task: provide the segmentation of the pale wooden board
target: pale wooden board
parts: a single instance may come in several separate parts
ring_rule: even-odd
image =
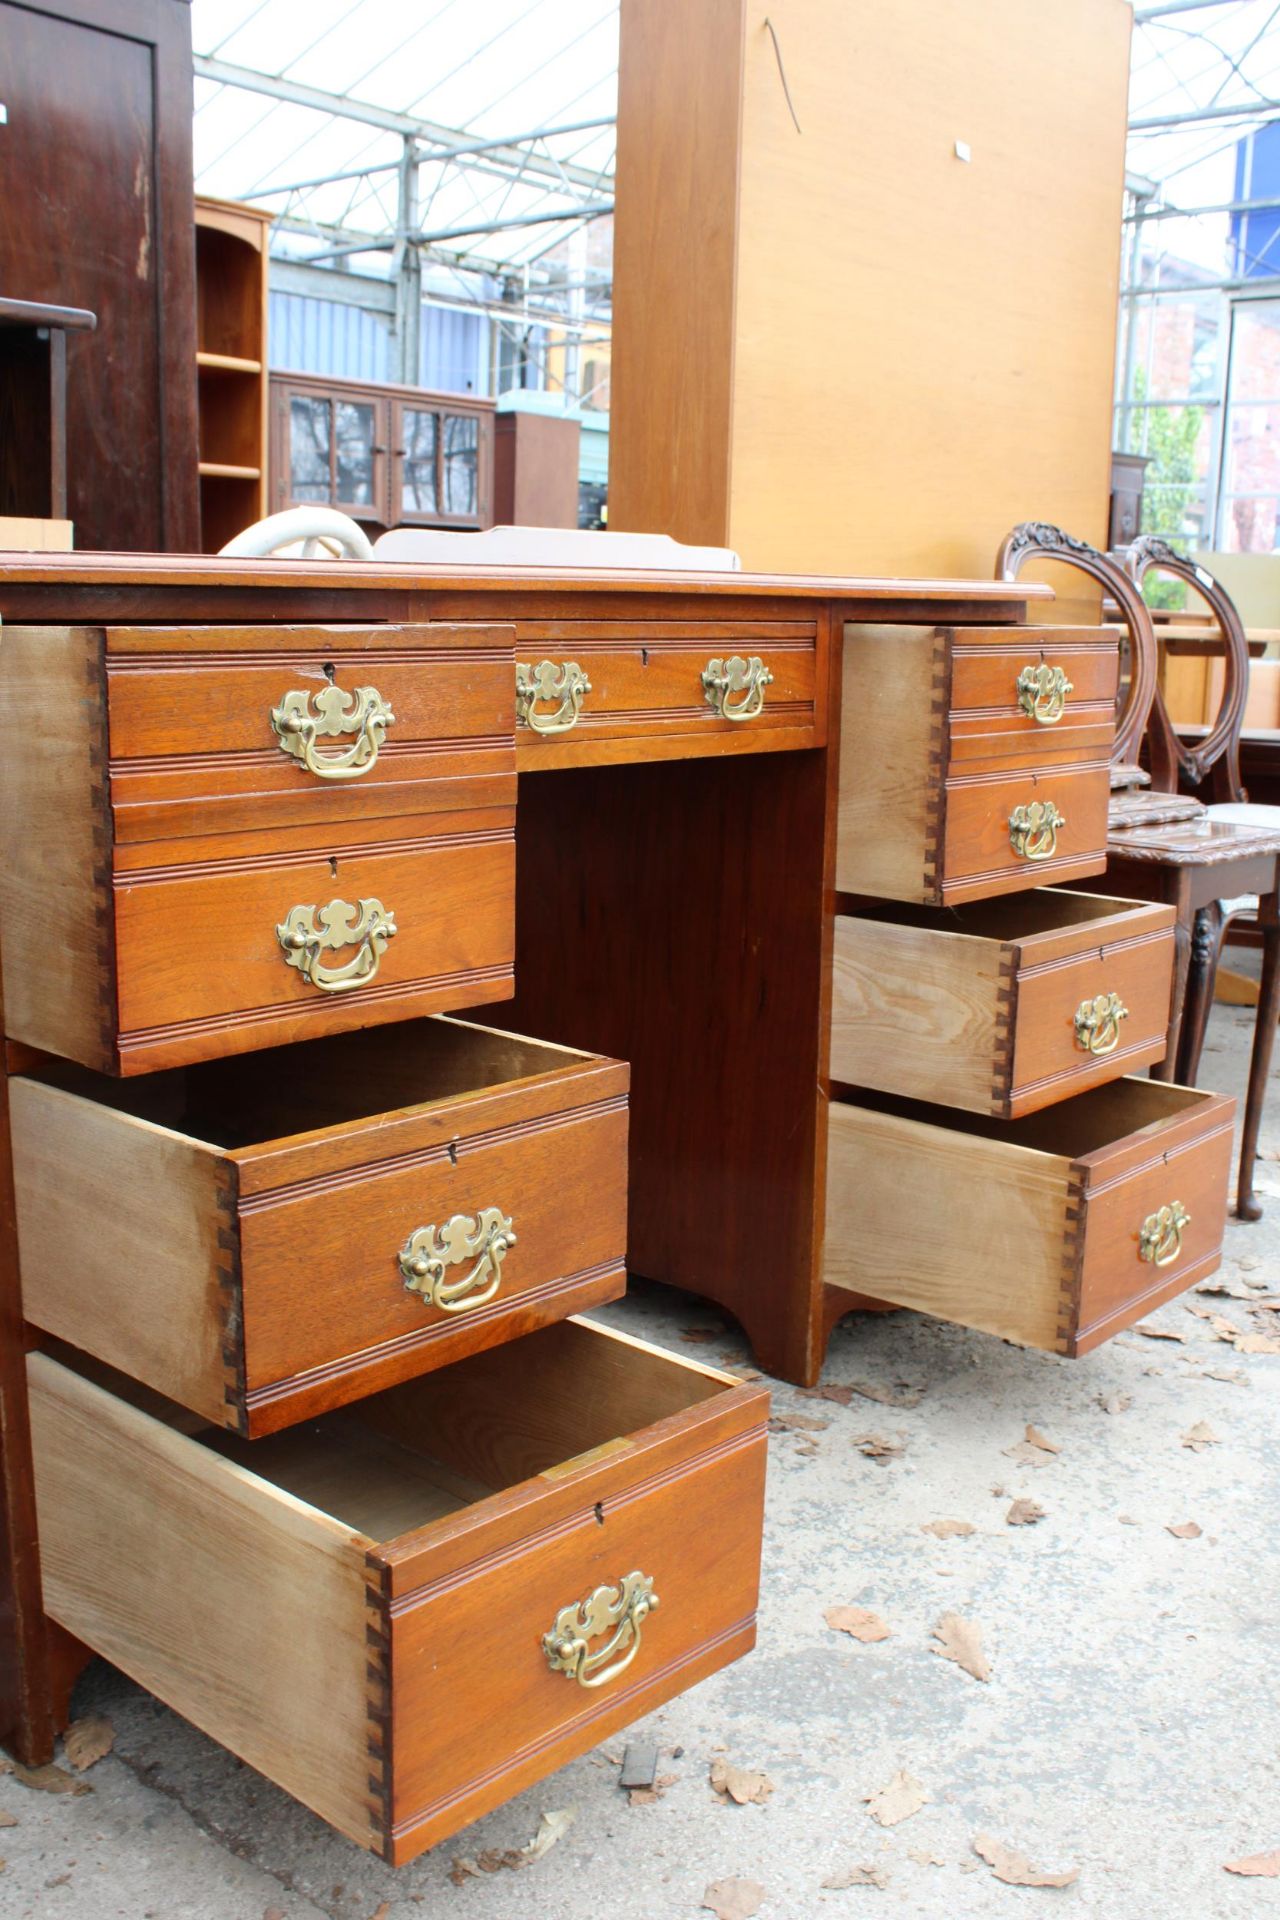
[[[45,1355],[32,1354],[28,1362],[44,1602],[54,1619],[351,1838],[370,1845],[365,1555],[370,1543],[360,1535],[89,1383]]]
[[[67,519],[0,516],[0,551],[37,551],[48,552],[73,550],[73,522]]]
[[[229,1211],[218,1207],[219,1157],[212,1149],[161,1126],[38,1081],[17,1076],[10,1084],[14,1170],[24,1314],[33,1324],[108,1362],[219,1423],[226,1421],[219,1235],[235,1224]]]
[[[830,1103],[824,1279],[827,1283],[1036,1347],[1057,1348],[1063,1281],[1066,1198],[1070,1162],[1060,1157],[834,1101]]]
[[[844,630],[838,802],[836,885],[841,890],[915,901],[927,897],[922,883],[930,802],[930,741],[937,719],[932,710],[933,661],[941,641],[934,627],[846,626]],[[934,790],[942,775],[933,775]]]
[[[841,916],[835,920],[830,1053],[831,1078],[982,1112],[990,1111],[998,1057],[1003,1048],[997,1037],[1002,958],[1006,951],[999,941],[958,933]]]
[[[99,930],[95,918],[96,874],[107,854],[105,796],[95,794],[90,765],[104,725],[90,675],[100,635],[91,630],[5,626],[0,634],[0,941],[4,956],[5,1025],[8,1036],[95,1064],[104,1064],[100,1009],[104,988]],[[95,848],[95,828],[104,838]]]
[[[748,565],[964,576],[989,574],[999,541],[1015,522],[1035,516],[1104,545],[1109,484],[1113,366],[1126,137],[1130,7],[1121,0],[1081,0],[1047,8],[1016,0],[985,0],[981,7],[925,0],[869,8],[838,0],[789,0],[770,11],[802,133],[793,126],[761,8],[746,8],[728,541]],[[956,158],[955,141],[968,142],[971,161]],[[618,232],[627,215],[620,187]]]

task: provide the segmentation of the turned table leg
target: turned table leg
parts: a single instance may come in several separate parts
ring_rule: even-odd
[[[1176,1079],[1182,1085],[1195,1086],[1213,995],[1225,923],[1221,902],[1213,901],[1198,910],[1195,916],[1191,940],[1188,971],[1183,1001],[1181,1029],[1177,1050]]]
[[[1277,1020],[1280,1016],[1280,897],[1274,892],[1261,898],[1257,920],[1263,931],[1263,962],[1242,1134],[1237,1193],[1237,1217],[1252,1221],[1262,1218],[1262,1205],[1253,1198],[1253,1177]]]

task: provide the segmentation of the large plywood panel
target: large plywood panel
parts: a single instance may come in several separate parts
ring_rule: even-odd
[[[880,8],[833,0],[771,0],[769,11],[800,131],[788,107],[773,37],[755,0],[722,0],[696,13],[715,62],[695,56],[688,13],[657,0],[624,0],[617,188],[612,523],[734,545],[751,568],[989,575],[1000,538],[1020,518],[1050,518],[1097,542],[1105,539],[1131,8],[1122,0],[1081,0],[1053,9],[1016,0],[901,0]],[[734,77],[741,78],[736,204],[722,215]],[[718,458],[728,460],[727,511],[718,513]],[[662,81],[683,60],[683,81],[671,96]],[[706,443],[691,461],[681,437],[695,434]],[[697,221],[716,244],[699,249]]]

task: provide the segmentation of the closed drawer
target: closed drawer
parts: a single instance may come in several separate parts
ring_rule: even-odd
[[[148,1412],[42,1353],[28,1359],[44,1607],[55,1620],[357,1842],[399,1865],[743,1653],[754,1643],[768,1395],[601,1329],[571,1321],[364,1402],[359,1408],[260,1443],[172,1424],[162,1405]]]
[[[719,622],[605,621],[522,623],[517,649],[516,736],[520,771],[695,753],[817,745],[818,620],[801,621]]]
[[[493,629],[492,662],[456,668],[451,725],[493,725],[506,712],[508,731],[489,740],[419,742],[398,759],[371,758],[351,782],[317,776],[270,738],[266,684],[303,691],[300,659],[243,671],[265,677],[251,699],[237,680],[236,634],[263,646],[268,629],[188,629],[189,670],[154,663],[188,655],[147,652],[147,635],[119,630],[7,628],[0,660],[0,897],[8,1035],[108,1072],[125,1074],[508,996],[512,990],[515,782],[511,708],[492,688],[469,697],[458,676],[510,681],[510,629]],[[436,710],[401,699],[409,730],[425,733]],[[242,726],[266,743],[241,751]],[[203,723],[183,718],[185,698],[203,714]],[[156,629],[171,650],[181,635]],[[402,660],[408,688],[418,668]],[[157,672],[176,682],[160,690]]]
[[[85,651],[102,659],[114,833],[117,843],[243,827],[280,826],[490,804],[513,767],[514,694],[511,677],[513,628],[463,625],[301,626],[109,628],[80,635]]]
[[[836,882],[841,891],[939,905],[986,898],[1040,884],[1075,880],[1104,871],[1117,652],[1114,637],[1091,629],[1033,630],[847,627],[844,634]],[[1015,692],[1022,674],[1064,662],[1096,698],[1073,708],[1070,692],[1056,722],[1035,719],[1035,689],[1026,690],[1027,712]]]
[[[1018,1117],[1159,1060],[1165,1054],[1174,956],[1174,909],[1057,890],[1039,890],[954,909],[864,904],[835,920],[830,1065],[832,1080],[1008,1118]]]
[[[435,1019],[118,1082],[66,1067],[11,1081],[14,1170],[25,1318],[114,1366],[213,1421],[258,1436],[618,1295],[625,1289],[628,1069],[622,1064],[462,1023]]]
[[[1140,1079],[1122,1079],[1022,1120],[996,1121],[880,1094],[830,1103],[824,1276],[829,1285],[1073,1357],[1084,1353],[1217,1269],[1221,1256],[1235,1102],[1226,1097]]]

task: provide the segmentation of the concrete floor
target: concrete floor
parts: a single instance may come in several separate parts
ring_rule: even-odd
[[[1117,1920],[1221,1920],[1280,1913],[1280,1880],[1230,1876],[1223,1863],[1280,1845],[1280,1357],[1238,1355],[1178,1301],[1152,1317],[1181,1343],[1126,1335],[1076,1364],[905,1314],[847,1320],[837,1332],[824,1380],[914,1384],[919,1404],[896,1410],[856,1396],[848,1408],[777,1389],[776,1412],[827,1421],[820,1430],[781,1430],[773,1437],[759,1650],[636,1728],[665,1749],[660,1769],[677,1777],[657,1804],[632,1805],[617,1784],[622,1740],[580,1760],[398,1873],[370,1859],[111,1669],[96,1663],[80,1684],[76,1709],[110,1716],[116,1749],[88,1773],[91,1795],[53,1798],[0,1777],[0,1807],[18,1822],[0,1833],[0,1914],[52,1920],[409,1920],[418,1913],[468,1920],[696,1920],[708,1883],[741,1877],[765,1888],[760,1920],[867,1914],[997,1917],[1052,1911]],[[1280,1283],[1280,1105],[1274,1094],[1259,1185],[1269,1210],[1261,1226],[1230,1225],[1225,1280]],[[681,1330],[720,1324],[703,1305],[646,1288],[604,1317],[687,1354],[747,1362],[736,1332],[698,1347]],[[453,1858],[527,1843],[545,1811],[577,1807],[574,1827],[537,1865],[449,1880]],[[1253,1016],[1215,1009],[1201,1084],[1241,1092]],[[1049,1870],[1080,1869],[1067,1890],[1002,1885],[970,1848],[984,1830]],[[980,1623],[992,1670],[985,1685],[930,1652],[930,1630],[951,1609]],[[765,1805],[726,1805],[709,1789],[707,1769],[717,1755],[768,1774],[775,1789]],[[915,1816],[882,1830],[863,1802],[905,1767],[929,1796]],[[893,1637],[866,1646],[826,1627],[824,1608],[848,1602],[879,1611]],[[1030,1421],[1061,1448],[1040,1467],[1008,1457]],[[868,1430],[904,1436],[901,1456],[876,1462],[851,1443]],[[857,1865],[878,1868],[888,1884],[824,1891],[821,1882]],[[1004,1516],[1016,1496],[1036,1499],[1047,1517],[1013,1528]],[[939,1518],[970,1521],[973,1535],[942,1540],[921,1530]],[[1200,1452],[1180,1443],[1198,1420],[1222,1437]],[[1245,1326],[1246,1303],[1230,1298],[1201,1301]],[[1203,1537],[1178,1540],[1166,1528],[1190,1519]]]

